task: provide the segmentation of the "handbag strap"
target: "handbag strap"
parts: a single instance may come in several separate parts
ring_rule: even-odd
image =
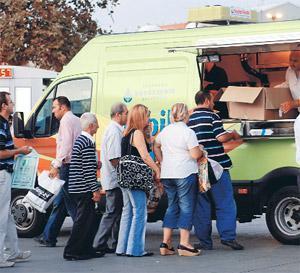
[[[129,143],[128,144],[127,150],[127,154],[131,156],[132,151],[132,147],[133,135],[135,131],[136,130],[132,130],[130,133]]]

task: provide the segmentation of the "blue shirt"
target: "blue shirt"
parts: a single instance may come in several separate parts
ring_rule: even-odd
[[[208,157],[216,161],[221,164],[224,169],[228,169],[232,167],[232,163],[229,157],[225,152],[222,143],[217,140],[218,137],[226,133],[223,127],[222,119],[215,113],[211,110],[207,108],[197,108],[190,117],[188,125],[196,134],[199,144],[203,145],[205,150],[208,152]]]
[[[0,150],[10,150],[14,149],[14,145],[10,130],[10,127],[8,122],[5,118],[0,115]],[[14,157],[13,156],[5,159],[0,159],[0,170],[6,170],[9,172],[13,172]]]

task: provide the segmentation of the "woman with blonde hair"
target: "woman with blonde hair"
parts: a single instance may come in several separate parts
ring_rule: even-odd
[[[123,200],[123,208],[120,226],[118,242],[116,253],[119,256],[131,256],[135,257],[150,256],[154,254],[150,252],[145,252],[144,248],[145,242],[145,235],[147,218],[146,197],[146,193],[141,190],[137,190],[122,188]],[[154,171],[156,183],[159,183],[160,174],[160,170],[151,157],[149,153],[150,150],[149,145],[146,140],[146,129],[149,124],[149,120],[150,112],[147,107],[141,104],[136,104],[129,112],[127,123],[121,145],[121,156],[128,155],[129,146],[131,150],[131,155],[138,156]]]
[[[198,256],[200,251],[193,248],[189,241],[189,237],[192,226],[192,219],[197,193],[197,177],[198,169],[197,160],[202,157],[202,152],[199,147],[195,132],[186,125],[189,119],[188,109],[186,105],[182,103],[176,103],[171,110],[171,124],[162,130],[156,138],[154,145],[154,151],[157,159],[161,164],[161,180],[168,197],[168,208],[165,215],[163,223],[163,241],[160,246],[160,251],[161,255],[171,255],[176,253],[172,245],[172,233],[173,229],[180,228],[180,242],[178,246],[178,254],[182,256]]]

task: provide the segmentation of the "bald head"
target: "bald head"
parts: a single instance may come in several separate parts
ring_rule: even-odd
[[[290,67],[295,71],[300,71],[300,51],[291,51],[289,58]]]

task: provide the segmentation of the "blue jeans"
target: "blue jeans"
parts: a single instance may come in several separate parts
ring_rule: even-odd
[[[161,179],[168,197],[168,208],[164,217],[163,226],[164,227],[173,229],[177,228],[189,230],[193,227],[192,226],[193,214],[196,200],[197,186],[197,174],[192,174],[187,177],[182,179]]]
[[[237,213],[236,206],[233,194],[233,190],[230,175],[228,170],[224,170],[223,174],[216,184],[213,184],[210,193],[198,193],[197,203],[196,205],[193,222],[196,235],[200,242],[203,246],[212,247],[212,242],[211,235],[212,231],[211,214],[211,202],[213,202],[215,206],[216,210],[216,224],[218,232],[220,236],[221,240],[234,240],[236,237],[236,215]]]
[[[43,232],[42,236],[44,240],[52,244],[56,244],[59,233],[65,219],[68,214],[72,217],[73,221],[74,221],[76,214],[76,205],[74,201],[70,197],[68,191],[68,187],[69,165],[67,164],[63,164],[60,169],[60,179],[65,181],[64,185],[60,192],[54,200],[53,203],[53,207],[49,218]]]
[[[122,189],[123,199],[123,209],[121,219],[119,234],[118,242],[117,246],[116,253],[120,254],[124,254],[136,256],[142,256],[145,252],[144,248],[145,244],[145,237],[147,217],[146,198],[146,193],[140,190],[136,190]]]

